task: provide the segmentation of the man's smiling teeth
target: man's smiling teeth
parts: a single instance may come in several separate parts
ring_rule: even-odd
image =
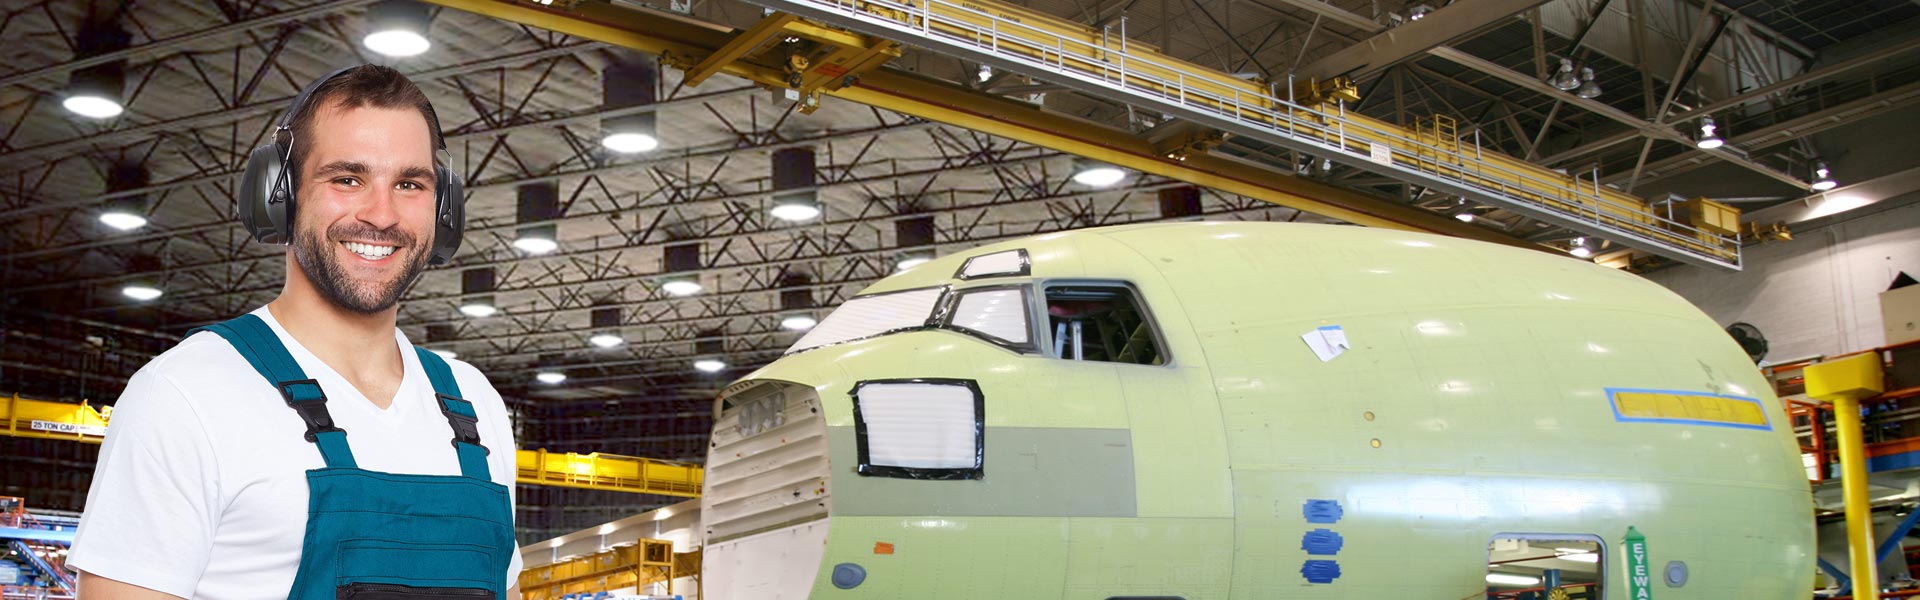
[[[349,242],[340,242],[351,251],[365,258],[372,260],[377,260],[385,257],[393,253],[396,247],[392,246],[385,246],[347,241]]]

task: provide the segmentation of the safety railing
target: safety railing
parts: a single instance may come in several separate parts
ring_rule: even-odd
[[[1140,48],[1127,39],[1123,18],[1118,31],[1090,29],[1068,21],[987,0],[751,0],[755,3],[885,37],[960,54],[1040,79],[1175,114],[1218,128],[1317,155],[1341,157],[1344,163],[1483,202],[1685,262],[1736,269],[1741,265],[1739,237],[1706,231],[1655,212],[1637,198],[1603,187],[1599,173],[1563,174],[1482,148],[1476,132],[1473,144],[1425,142],[1409,129],[1347,112],[1343,102],[1328,108],[1295,101],[1292,82],[1286,82],[1284,97],[1268,86]]]

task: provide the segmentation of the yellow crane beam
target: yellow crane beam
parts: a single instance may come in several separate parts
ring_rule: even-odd
[[[527,484],[688,497],[699,497],[704,474],[702,466],[696,464],[598,453],[560,453],[540,449],[516,451],[517,482]],[[110,422],[112,407],[95,408],[90,405],[28,399],[13,394],[4,398],[4,410],[0,415],[5,422],[0,435],[98,444],[102,442]]]
[[[1206,155],[1170,158],[1148,141],[1133,134],[1011,100],[897,70],[874,69],[860,76],[857,85],[820,89],[826,95],[1097,160],[1362,225],[1429,232],[1538,249],[1537,245],[1428,211],[1321,182],[1284,174],[1230,159]],[[439,5],[662,56],[665,62],[689,69],[699,65],[747,33],[685,16],[599,3],[582,3],[566,9],[502,0],[428,0]],[[786,66],[749,52],[721,67],[721,72],[752,81],[773,90],[790,88]]]

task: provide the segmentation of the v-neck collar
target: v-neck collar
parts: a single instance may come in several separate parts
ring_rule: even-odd
[[[334,369],[303,346],[284,329],[265,306],[253,312],[271,328],[309,377],[319,382],[328,399],[329,410],[340,410],[344,406],[350,406],[386,426],[394,426],[404,421],[406,416],[419,409],[418,387],[425,377],[424,371],[403,332],[396,328],[394,341],[403,363],[403,376],[388,407],[381,409]]]

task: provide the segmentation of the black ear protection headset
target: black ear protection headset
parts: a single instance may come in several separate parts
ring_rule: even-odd
[[[286,245],[293,239],[297,200],[297,164],[293,164],[293,141],[292,123],[314,92],[326,82],[354,67],[334,71],[306,86],[279,121],[272,142],[258,146],[250,152],[238,195],[238,212],[244,227],[257,240],[264,243]],[[448,157],[436,115],[429,104],[426,117],[438,142],[434,148],[435,198],[435,226],[429,265],[443,265],[450,261],[461,245],[464,229],[464,197],[462,180],[448,169]]]

